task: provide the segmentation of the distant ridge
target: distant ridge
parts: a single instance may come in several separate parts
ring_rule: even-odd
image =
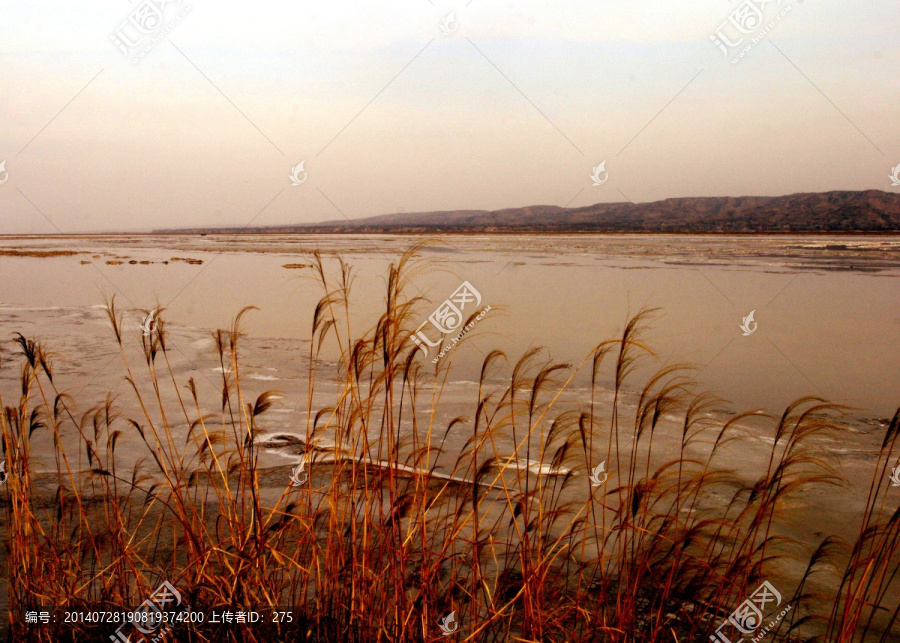
[[[770,197],[697,197],[675,198],[649,203],[601,203],[583,207],[533,206],[492,211],[462,210],[382,215],[349,221],[342,220],[319,223],[245,228],[240,232],[303,233],[334,233],[567,232],[745,233],[823,232],[832,233],[875,233],[900,232],[900,193],[868,190],[807,193]],[[235,228],[191,228],[156,232],[235,232]]]

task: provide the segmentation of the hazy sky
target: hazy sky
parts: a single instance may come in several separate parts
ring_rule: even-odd
[[[538,204],[581,206],[603,201],[647,201],[683,196],[782,194],[801,191],[894,189],[888,176],[900,162],[900,4],[893,0],[765,0],[762,27],[755,27],[753,10],[763,0],[603,0],[555,2],[414,0],[366,2],[202,2],[154,0],[163,9],[160,28],[148,0],[70,3],[29,1],[4,3],[0,25],[0,156],[0,233],[71,232],[210,225],[269,225],[443,209],[493,209]],[[726,56],[710,38],[717,32],[736,44]],[[303,160],[302,185],[292,186],[289,174]],[[607,172],[594,187],[591,170],[605,160]],[[136,45],[125,56],[110,37]],[[742,59],[732,62],[756,34],[759,40]]]

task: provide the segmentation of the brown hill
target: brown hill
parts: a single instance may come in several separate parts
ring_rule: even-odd
[[[856,232],[874,233],[900,232],[900,193],[889,193],[877,190],[807,193],[770,197],[700,197],[676,198],[650,203],[603,203],[577,208],[564,208],[556,206],[534,206],[493,211],[465,210],[383,215],[349,221],[343,220],[320,223],[245,229],[246,232],[357,233],[512,232],[640,232],[696,233],[829,232],[839,233]]]

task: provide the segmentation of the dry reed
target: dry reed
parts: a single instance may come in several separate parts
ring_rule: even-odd
[[[205,414],[193,380],[179,383],[170,364],[164,315],[158,314],[155,334],[142,339],[141,363],[134,364],[114,298],[106,307],[137,416],[123,418],[114,395],[84,412],[54,383],[53,355],[36,341],[17,335],[22,388],[0,419],[9,475],[3,491],[9,571],[9,618],[14,641],[107,640],[110,626],[26,626],[21,618],[26,605],[135,607],[165,579],[175,585],[193,608],[294,606],[300,619],[280,630],[227,630],[183,624],[171,631],[169,641],[443,641],[438,620],[455,611],[460,641],[705,641],[761,581],[775,577],[794,586],[783,600],[793,608],[771,634],[775,640],[886,641],[897,635],[900,515],[886,499],[888,470],[894,464],[900,414],[894,416],[872,467],[872,482],[855,544],[828,537],[810,552],[798,578],[784,573],[803,551],[788,537],[788,503],[811,489],[840,482],[832,462],[816,448],[816,438],[841,430],[842,408],[816,398],[799,399],[778,418],[749,412],[726,419],[715,396],[696,391],[689,367],[669,366],[640,381],[638,375],[651,353],[641,337],[652,311],[636,314],[618,339],[603,341],[578,365],[547,363],[534,349],[509,366],[500,350],[485,356],[471,415],[436,424],[452,356],[432,367],[408,340],[421,315],[421,298],[407,296],[411,277],[419,268],[411,251],[389,267],[383,311],[374,326],[358,337],[350,332],[352,269],[338,257],[335,279],[318,253],[310,266],[324,294],[313,312],[306,425],[302,430],[311,476],[267,501],[258,460],[266,438],[261,418],[278,398],[272,391],[249,400],[241,382],[241,310],[231,328],[214,333],[222,374],[219,412]],[[746,440],[745,426],[774,439],[765,467],[749,485],[725,456]],[[314,409],[313,396],[323,373],[323,349],[337,353],[337,395],[329,407]],[[55,472],[42,486],[31,468],[33,436],[52,434]],[[140,437],[147,456],[127,471],[117,465],[116,446],[126,432]],[[436,473],[450,433],[468,436],[447,477]],[[572,402],[566,394],[577,373],[586,373],[592,386],[589,398]],[[669,417],[680,418],[675,452],[659,445]],[[610,470],[604,485],[592,486],[588,474],[603,460]],[[604,372],[615,382],[610,404],[598,401]],[[809,588],[837,568],[830,596]],[[640,391],[635,409],[623,403],[627,390]],[[174,390],[179,404],[165,405],[163,388]],[[326,436],[329,448],[311,449]]]

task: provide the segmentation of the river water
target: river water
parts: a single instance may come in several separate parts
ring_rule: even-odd
[[[387,269],[412,243],[423,242],[406,286],[409,297],[422,297],[416,313],[430,342],[440,336],[428,318],[455,300],[466,318],[477,307],[491,307],[464,340],[443,358],[450,371],[433,424],[445,428],[453,417],[474,414],[481,361],[490,350],[502,349],[509,358],[500,371],[507,379],[513,362],[530,348],[542,347],[541,359],[578,365],[601,342],[619,337],[628,318],[643,309],[655,309],[642,341],[653,353],[627,386],[637,389],[653,370],[668,364],[693,363],[698,385],[731,402],[734,411],[763,410],[777,416],[795,399],[809,394],[851,406],[849,426],[840,435],[816,437],[816,451],[831,456],[848,482],[843,488],[819,486],[788,505],[788,534],[811,546],[832,533],[853,541],[887,420],[900,403],[900,237],[620,235],[446,235],[423,238],[394,235],[207,235],[8,237],[0,239],[0,391],[4,405],[14,404],[21,389],[13,333],[20,333],[53,351],[54,385],[73,396],[72,408],[82,413],[114,392],[125,417],[141,417],[133,392],[122,377],[128,373],[102,306],[113,295],[124,318],[124,356],[146,401],[154,396],[141,355],[140,322],[147,310],[164,307],[171,367],[178,386],[162,386],[163,407],[176,433],[187,433],[176,393],[193,377],[204,413],[219,414],[223,375],[211,331],[227,327],[243,306],[257,306],[244,317],[240,375],[245,401],[274,388],[283,396],[260,419],[270,438],[280,433],[305,437],[310,335],[313,312],[322,292],[309,267],[314,249],[323,252],[330,274],[337,275],[334,253],[340,253],[353,270],[350,310],[352,334],[362,335],[374,325],[384,307]],[[766,469],[773,433],[750,424],[739,427],[744,441],[722,453],[722,462],[751,486]],[[313,410],[335,404],[335,381],[326,347]],[[462,451],[472,429],[450,432],[435,472],[453,476],[452,457]],[[32,467],[54,470],[51,435],[46,430],[32,437]],[[560,399],[560,407],[581,409],[591,395],[583,368]],[[676,417],[665,417],[655,443],[663,458],[677,452],[680,433]],[[129,426],[116,454],[123,471],[147,452]],[[289,469],[301,459],[296,449],[265,449],[261,465]],[[611,373],[605,372],[595,398],[600,407],[611,400]],[[441,321],[457,335],[461,326],[451,317]],[[794,581],[803,568],[778,570]],[[80,445],[74,466],[87,468]],[[430,349],[425,364],[430,369],[438,349]],[[634,410],[634,391],[622,403]],[[151,406],[149,413],[157,422],[162,411]]]
[[[492,308],[453,357],[452,381],[471,381],[486,352],[499,347],[513,360],[531,347],[544,347],[547,359],[577,364],[601,341],[619,336],[628,316],[644,308],[657,308],[646,337],[658,365],[685,362],[697,364],[699,381],[741,409],[756,408],[777,412],[799,396],[810,394],[857,407],[862,416],[885,419],[900,403],[900,237],[753,237],[666,235],[448,235],[429,238],[419,253],[423,269],[410,279],[408,294],[422,297],[422,322],[466,280]],[[185,335],[176,352],[195,365],[211,352],[208,330],[227,327],[236,311],[250,304],[261,309],[245,317],[245,329],[256,347],[245,356],[260,363],[258,377],[277,383],[294,364],[294,351],[308,340],[314,306],[322,294],[308,269],[282,266],[311,263],[310,251],[341,252],[356,275],[352,298],[354,332],[363,332],[375,322],[384,302],[386,266],[418,238],[390,235],[230,235],[124,236],[4,238],[0,248],[0,335],[5,341],[13,331],[36,337],[58,351],[70,385],[101,394],[117,368],[104,366],[116,352],[101,309],[104,295],[115,296],[136,335],[143,310],[164,306],[168,327]],[[75,251],[71,256],[8,256],[22,250],[42,252]],[[439,335],[429,322],[422,331],[434,341]],[[752,310],[753,318],[747,336],[740,326]]]

